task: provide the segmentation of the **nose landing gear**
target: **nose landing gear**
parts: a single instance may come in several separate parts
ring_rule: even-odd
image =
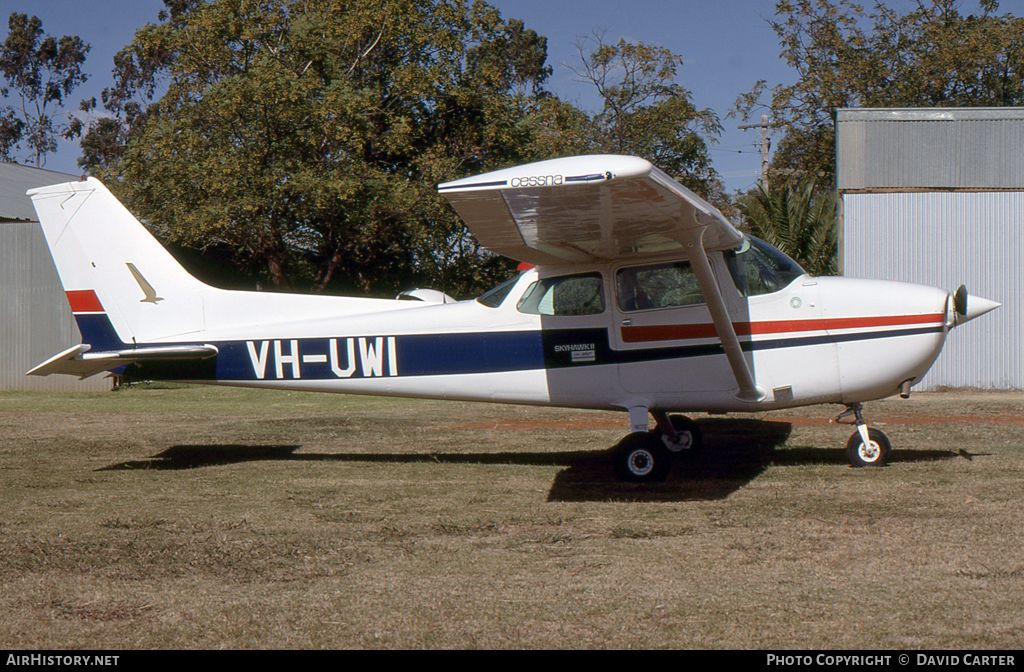
[[[868,427],[862,415],[862,407],[861,403],[849,404],[847,410],[834,419],[841,423],[852,414],[857,430],[849,439],[846,450],[848,459],[852,467],[882,467],[888,463],[892,451],[891,444],[887,436],[880,430]]]

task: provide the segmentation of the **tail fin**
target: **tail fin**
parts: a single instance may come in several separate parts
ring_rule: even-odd
[[[116,350],[146,342],[194,339],[205,327],[203,295],[212,290],[189,274],[99,180],[90,177],[87,181],[49,186],[29,191],[57,269],[85,343],[94,350]]]

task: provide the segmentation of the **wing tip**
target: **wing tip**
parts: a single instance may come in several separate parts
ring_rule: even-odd
[[[564,186],[575,184],[585,184],[616,179],[642,177],[650,174],[655,168],[652,163],[640,157],[620,155],[599,154],[556,158],[512,167],[438,184],[437,191],[444,194],[462,191],[495,190],[510,188],[526,188]]]

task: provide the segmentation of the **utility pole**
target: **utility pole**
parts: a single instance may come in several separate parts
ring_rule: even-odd
[[[769,190],[768,173],[768,160],[770,145],[770,140],[768,136],[769,119],[767,114],[761,114],[761,123],[757,124],[750,124],[738,126],[738,129],[761,128],[761,140],[760,144],[761,156],[761,184],[765,191]]]

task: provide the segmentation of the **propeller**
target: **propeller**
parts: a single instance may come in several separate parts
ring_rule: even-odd
[[[963,316],[967,316],[968,295],[968,291],[965,285],[961,284],[954,294],[954,307],[957,314]]]

